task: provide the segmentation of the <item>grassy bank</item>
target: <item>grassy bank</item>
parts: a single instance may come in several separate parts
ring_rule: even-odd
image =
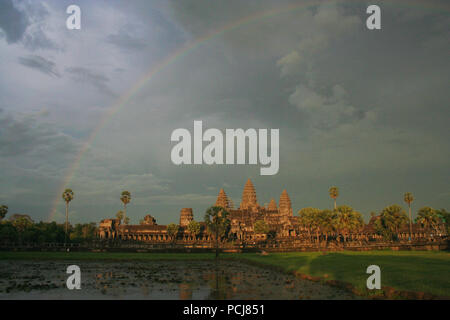
[[[366,281],[368,277],[366,270],[369,265],[378,265],[381,269],[381,282],[383,287],[390,287],[402,291],[424,292],[439,296],[450,297],[450,252],[423,251],[369,251],[367,252],[340,252],[323,254],[318,252],[272,253],[266,256],[248,253],[238,254],[221,254],[221,258],[225,259],[229,258],[278,269],[284,272],[290,272],[328,280],[334,280],[350,284],[360,292],[369,293],[366,288]],[[100,253],[90,252],[0,252],[0,260],[81,260],[104,261],[137,260],[141,261],[164,260],[214,260],[214,254],[206,253],[118,253],[104,252]],[[371,290],[370,294],[377,293]]]
[[[368,265],[378,265],[381,270],[381,285],[403,291],[424,292],[439,296],[450,297],[450,253],[429,251],[425,252],[409,251],[370,251],[366,252],[343,252],[322,254],[318,252],[310,253],[273,253],[266,256],[254,254],[243,254],[233,256],[238,259],[276,268],[286,272],[293,272],[320,278],[324,280],[335,280],[351,284],[360,292],[368,294],[377,294],[373,291],[369,292],[366,287],[366,281],[369,276],[366,272]]]

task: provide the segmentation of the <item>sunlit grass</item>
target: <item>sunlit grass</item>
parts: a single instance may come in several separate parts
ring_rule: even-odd
[[[350,283],[362,291],[366,291],[366,281],[369,276],[366,272],[368,265],[378,265],[381,270],[381,278],[382,286],[388,286],[400,290],[425,292],[440,296],[450,296],[450,253],[446,252],[389,251],[371,251],[367,252],[343,252],[322,254],[318,252],[310,253],[305,252],[287,253],[273,253],[266,256],[254,254],[247,254],[235,255],[236,258],[275,267],[288,272],[296,271],[302,274]]]

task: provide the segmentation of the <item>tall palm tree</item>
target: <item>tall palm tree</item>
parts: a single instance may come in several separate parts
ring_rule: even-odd
[[[124,206],[124,213],[123,218],[124,224],[128,224],[129,219],[127,219],[126,214],[126,206],[131,200],[131,194],[130,192],[125,190],[121,194],[121,198],[119,199],[123,202]]]
[[[413,203],[414,198],[412,194],[413,193],[408,192],[404,194],[404,202],[408,204],[409,210],[410,234],[409,240],[411,241],[412,237],[412,223],[411,206],[412,201]]]
[[[66,214],[65,233],[65,244],[67,240],[68,226],[68,214],[69,202],[73,200],[74,196],[74,191],[73,193],[72,189],[66,188],[62,195],[62,197],[66,204]]]
[[[337,187],[336,186],[332,186],[329,190],[329,193],[330,197],[334,199],[334,209],[336,210],[337,206],[336,208],[336,199],[339,195],[339,191]]]

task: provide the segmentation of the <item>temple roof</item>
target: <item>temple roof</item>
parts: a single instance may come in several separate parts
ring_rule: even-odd
[[[272,198],[268,206],[268,210],[272,210],[271,211],[279,209],[277,207],[276,201]]]
[[[283,213],[291,215],[293,214],[292,211],[291,201],[287,192],[285,188],[280,196],[279,205],[280,213]]]
[[[241,209],[245,209],[251,207],[256,207],[258,206],[255,188],[250,179],[248,179],[244,187],[244,189],[242,195],[242,201],[240,207]]]
[[[229,209],[230,205],[229,204],[229,200],[223,188],[221,188],[218,195],[215,205],[215,206],[219,206],[225,208],[225,209]]]

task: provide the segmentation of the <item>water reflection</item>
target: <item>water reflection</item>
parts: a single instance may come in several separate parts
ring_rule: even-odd
[[[192,299],[193,289],[192,290],[192,285],[189,283],[183,283],[179,284],[179,299],[182,300],[188,300]]]
[[[49,262],[45,261],[29,263],[19,262],[12,264],[0,261],[0,274],[9,274],[9,278],[4,280],[0,279],[0,299],[180,299],[184,300],[195,299],[353,299],[353,296],[339,289],[300,279],[273,271],[230,261],[163,261],[141,262],[70,262],[80,266],[82,273],[82,290],[67,290],[65,285],[66,277],[65,271],[68,264],[64,262]],[[42,285],[50,282],[54,285]],[[30,274],[35,276],[30,279]]]

